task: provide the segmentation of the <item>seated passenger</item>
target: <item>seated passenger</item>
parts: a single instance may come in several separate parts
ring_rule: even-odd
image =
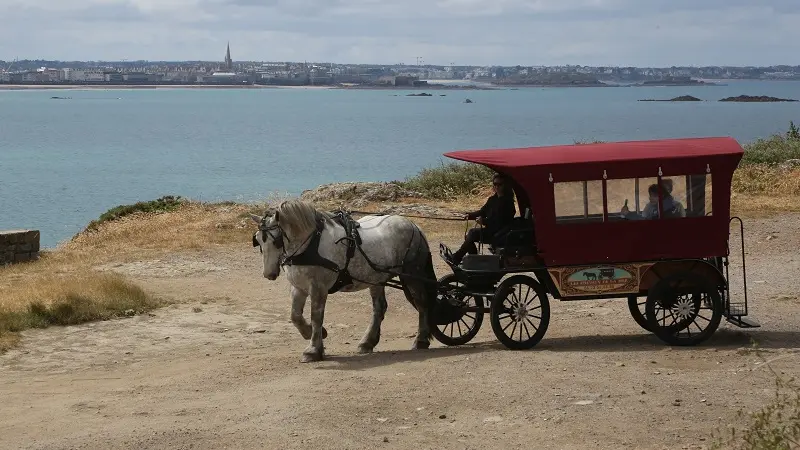
[[[504,175],[496,174],[493,178],[493,189],[495,194],[489,197],[481,209],[473,212],[469,212],[464,215],[464,219],[476,219],[484,228],[473,228],[468,231],[465,241],[462,245],[453,255],[453,262],[459,265],[465,254],[477,254],[476,242],[491,243],[493,238],[496,233],[512,223],[516,213],[513,192],[508,185]]]
[[[653,184],[648,187],[649,201],[645,206],[640,216],[634,213],[630,213],[626,203],[621,209],[621,213],[624,218],[631,220],[636,220],[642,218],[647,220],[659,218],[658,199],[658,184]],[[663,198],[664,203],[663,208],[664,216],[668,218],[673,217],[685,217],[685,210],[683,205],[672,196],[672,180],[662,180],[662,186],[664,187]]]

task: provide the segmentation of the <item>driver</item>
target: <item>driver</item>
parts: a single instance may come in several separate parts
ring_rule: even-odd
[[[484,228],[473,228],[468,231],[464,243],[453,255],[453,263],[458,265],[466,254],[477,254],[476,242],[490,243],[496,233],[512,223],[516,212],[513,193],[504,176],[496,173],[493,178],[493,189],[494,193],[479,210],[466,213],[463,219],[475,219]]]

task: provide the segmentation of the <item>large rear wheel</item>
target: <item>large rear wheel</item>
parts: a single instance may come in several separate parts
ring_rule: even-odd
[[[649,289],[645,309],[645,315],[648,326],[656,336],[668,344],[678,346],[689,346],[698,344],[708,339],[717,330],[722,317],[723,305],[716,284],[701,275],[691,272],[679,272],[663,278]]]
[[[545,335],[550,319],[550,309],[547,294],[542,286],[532,277],[525,275],[515,275],[503,281],[498,288],[491,303],[490,320],[494,334],[500,342],[510,349],[518,350],[529,349],[535,346]]]

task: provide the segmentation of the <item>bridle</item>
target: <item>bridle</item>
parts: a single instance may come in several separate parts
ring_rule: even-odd
[[[260,252],[263,253],[261,245],[256,238],[256,236],[260,231],[262,242],[267,243],[267,236],[270,237],[275,248],[282,251],[282,256],[285,255],[285,247],[284,242],[285,234],[282,228],[278,225],[266,226],[266,215],[262,220],[257,233],[253,237],[253,247],[259,247]],[[287,242],[288,238],[286,238]]]
[[[285,265],[286,260],[294,256],[304,244],[308,242],[313,237],[315,233],[310,234],[292,255],[287,255],[284,239],[285,239],[287,244],[291,242],[279,224],[268,226],[266,224],[267,215],[262,220],[257,233],[253,237],[252,242],[254,247],[259,247],[259,251],[263,254],[263,248],[256,238],[256,236],[260,231],[262,242],[267,243],[267,235],[272,241],[272,245],[281,252],[279,259],[279,263],[281,266]]]

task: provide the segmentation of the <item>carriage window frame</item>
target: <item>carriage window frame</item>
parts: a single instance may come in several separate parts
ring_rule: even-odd
[[[585,180],[555,182],[551,183],[553,187],[554,210],[553,210],[556,223],[560,225],[567,224],[581,224],[602,223],[606,222],[607,218],[605,203],[605,184],[603,179],[591,179]],[[571,187],[579,187],[576,185],[581,185],[581,194],[583,201],[582,212],[575,214],[564,214],[559,212],[559,204],[563,205],[571,200],[575,200],[575,196],[564,197],[559,195],[558,187],[563,186],[568,189]],[[569,209],[572,207],[568,206],[565,208]]]
[[[626,177],[622,178],[609,177],[606,170],[602,179],[594,179],[559,182],[550,181],[553,187],[554,211],[554,217],[557,225],[571,224],[582,224],[630,221],[620,216],[621,206],[609,211],[608,183],[616,181],[632,181],[634,185],[634,205],[628,205],[630,211],[639,214],[644,210],[644,206],[648,203],[646,190],[643,201],[641,192],[642,186],[642,180],[649,180],[644,183],[648,186],[655,180],[659,188],[658,218],[650,219],[641,218],[637,220],[671,220],[691,218],[713,217],[713,175],[710,168],[701,173],[694,171],[676,173],[667,175],[659,169],[659,173],[649,176]],[[557,185],[583,183],[583,219],[575,215],[559,215],[559,200],[557,190]],[[684,209],[684,215],[676,217],[665,217],[663,209],[663,200],[664,180],[681,181],[684,185],[683,197],[679,199]],[[599,186],[602,193],[602,212],[589,213],[589,208],[591,201],[589,194],[590,190],[588,184],[594,182],[600,182]],[[692,187],[692,182],[702,177],[702,193]]]

